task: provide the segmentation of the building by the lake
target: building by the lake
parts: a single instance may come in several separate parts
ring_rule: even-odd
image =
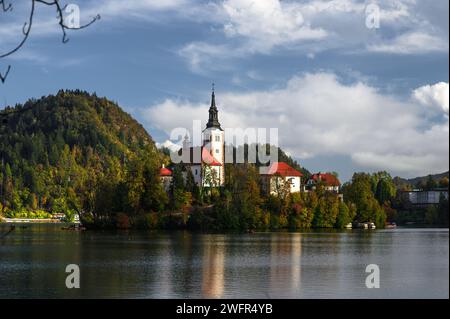
[[[218,114],[218,109],[216,105],[215,93],[213,88],[211,96],[211,102],[209,110],[208,121],[205,128],[202,132],[202,146],[193,146],[187,135],[185,136],[182,147],[177,153],[181,156],[184,172],[183,174],[186,179],[187,172],[191,172],[195,183],[199,186],[204,187],[220,187],[225,185],[225,133],[220,124]],[[301,192],[307,192],[311,190],[315,190],[319,184],[327,191],[333,192],[338,194],[340,191],[340,183],[337,177],[329,173],[321,173],[313,174],[305,183],[301,172],[284,162],[273,162],[265,173],[261,174],[261,187],[262,191],[268,194],[278,195],[282,192],[288,192],[292,193]],[[172,179],[172,172],[163,166],[160,171],[160,177],[165,189],[168,190]]]
[[[297,170],[293,168],[286,163],[282,162],[275,162],[270,165],[267,173],[261,175],[262,183],[262,191],[268,193],[275,195],[279,195],[280,193],[288,190],[291,193],[300,192],[302,188],[302,180],[303,174]]]
[[[193,146],[186,134],[182,149],[178,152],[182,157],[182,162],[185,168],[190,170],[194,178],[195,183],[200,186],[207,187],[220,187],[224,185],[225,181],[225,136],[224,131],[221,127],[218,116],[218,109],[216,105],[214,89],[212,90],[211,103],[209,110],[209,118],[205,128],[202,132],[202,146]]]
[[[405,191],[401,193],[402,199],[410,204],[414,207],[421,208],[439,204],[441,198],[448,199],[448,188],[438,188],[430,190],[415,189],[417,190]]]
[[[305,190],[307,191],[316,189],[318,185],[320,185],[327,191],[338,193],[340,192],[340,188],[341,184],[338,178],[334,175],[330,173],[324,173],[318,172],[320,173],[313,174],[307,181],[305,185]]]

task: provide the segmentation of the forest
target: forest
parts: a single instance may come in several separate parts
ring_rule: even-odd
[[[342,185],[343,201],[336,194],[325,191],[320,185],[314,192],[290,194],[286,191],[275,196],[264,194],[261,190],[258,163],[227,164],[225,188],[202,189],[193,182],[193,177],[189,174],[183,179],[183,165],[172,165],[166,149],[158,150],[152,138],[141,125],[115,103],[103,97],[81,91],[60,90],[57,94],[31,100],[1,111],[0,138],[0,215],[5,217],[44,218],[63,213],[70,222],[77,213],[85,226],[93,228],[132,228],[161,229],[182,228],[207,231],[241,231],[316,228],[342,228],[352,221],[373,222],[379,227],[383,227],[386,221],[395,219],[396,211],[392,205],[395,201],[397,189],[391,176],[386,171],[372,174],[355,173],[351,181]],[[171,165],[173,172],[173,180],[169,190],[165,191],[159,179],[159,169],[162,164]],[[278,148],[280,161],[284,161],[304,174],[306,179],[310,173]]]

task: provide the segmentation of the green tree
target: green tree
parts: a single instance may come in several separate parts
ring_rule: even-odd
[[[171,205],[172,209],[180,209],[185,201],[184,192],[185,194],[185,185],[184,178],[183,178],[181,166],[177,165],[173,170],[173,175],[171,186]]]
[[[373,181],[369,174],[361,173],[355,173],[352,178],[351,182],[344,185],[343,189],[344,199],[347,204],[350,205],[354,204],[356,208],[356,220],[360,222],[374,222],[379,227],[384,227],[386,219],[386,214],[376,199],[372,191]]]
[[[391,202],[392,199],[395,198],[396,194],[396,188],[394,184],[391,179],[390,179],[383,178],[378,181],[376,188],[375,197],[380,205],[382,205],[387,202]]]
[[[449,186],[449,179],[448,177],[444,177],[440,179],[439,183],[439,187],[442,188],[448,188]]]
[[[432,175],[429,175],[426,181],[426,184],[425,189],[427,190],[431,190],[437,188],[438,184],[437,183],[433,177]]]
[[[336,222],[335,227],[339,229],[341,229],[345,228],[346,225],[352,222],[352,218],[350,214],[350,211],[347,205],[346,204],[341,202],[340,204],[339,202],[339,210],[338,215],[336,219]]]

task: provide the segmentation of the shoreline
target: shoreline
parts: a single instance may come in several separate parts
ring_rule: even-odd
[[[1,222],[5,224],[11,224],[15,223],[26,224],[31,224],[54,223],[66,223],[58,219],[38,219],[18,218],[4,218],[0,220],[2,221]]]
[[[319,232],[328,233],[365,232],[369,233],[383,231],[381,232],[390,231],[416,229],[444,229],[449,230],[450,228],[444,225],[420,225],[399,225],[395,228],[391,229],[385,228],[370,229],[356,228],[349,229],[327,228],[307,228],[292,230],[287,229],[267,230],[257,230],[249,232],[245,231],[215,231],[174,228],[157,228],[153,229],[133,228],[124,229],[116,228],[87,228],[82,231],[97,232],[129,232],[168,233],[188,232],[195,234],[222,234],[226,235],[239,234],[237,235],[248,234],[275,233],[314,233]],[[54,226],[61,225],[74,225],[74,223],[59,221],[53,221],[41,220],[43,221],[21,222],[17,222],[16,225],[27,225],[31,226],[42,225]],[[13,221],[0,223],[0,229],[14,225]]]

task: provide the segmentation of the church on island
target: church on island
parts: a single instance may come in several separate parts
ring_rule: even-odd
[[[193,146],[187,134],[184,138],[182,148],[177,152],[180,157],[185,168],[191,171],[195,183],[200,187],[223,187],[225,184],[225,133],[220,124],[218,114],[218,109],[216,105],[215,92],[213,87],[210,104],[208,121],[205,128],[202,132],[202,146]],[[275,162],[270,164],[268,171],[261,176],[262,191],[271,194],[278,194],[277,190],[283,187],[292,193],[299,192],[306,192],[318,183],[319,180],[335,192],[339,192],[340,183],[336,177],[329,177],[324,174],[314,174],[308,181],[302,181],[303,174],[284,162]],[[164,166],[160,170],[160,177],[165,189],[169,190],[172,179],[172,171]],[[326,184],[328,180],[332,183],[329,185]]]
[[[215,100],[215,93],[213,88],[209,113],[209,118],[205,128],[202,132],[202,146],[193,146],[190,141],[187,135],[186,135],[179,153],[186,168],[191,170],[195,182],[198,186],[207,187],[220,187],[225,185],[225,136],[224,131],[221,127],[218,117],[218,111]]]

